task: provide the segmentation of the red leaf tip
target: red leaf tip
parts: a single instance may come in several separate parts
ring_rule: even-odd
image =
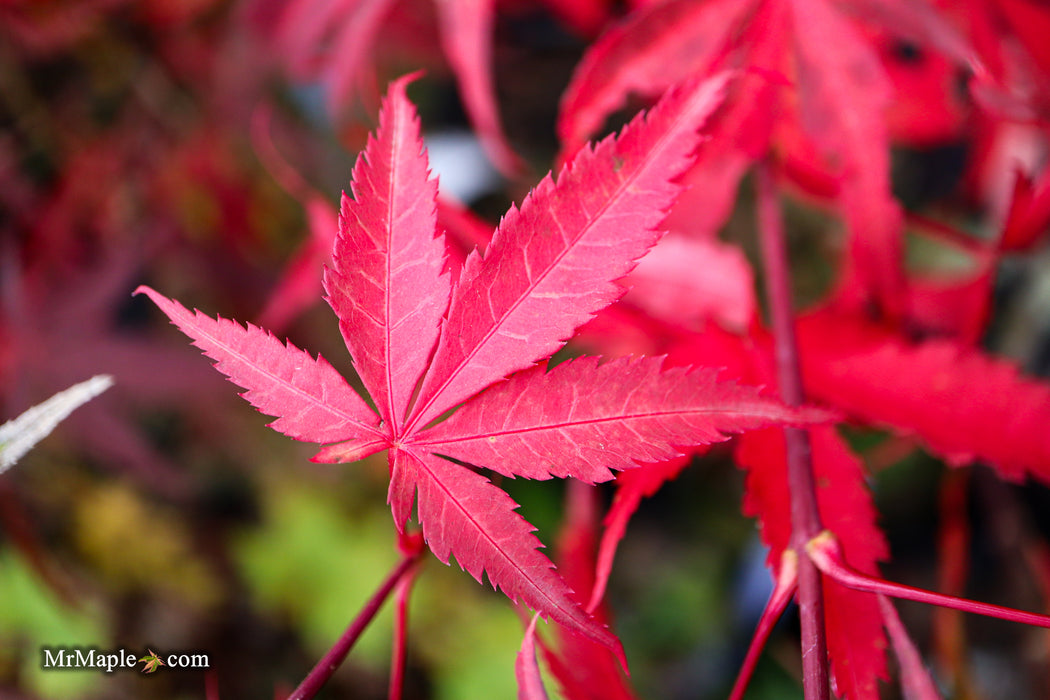
[[[426,74],[426,69],[420,69],[404,75],[390,82],[388,89],[388,96],[397,92],[399,96],[407,99],[406,89],[408,85],[422,78]]]

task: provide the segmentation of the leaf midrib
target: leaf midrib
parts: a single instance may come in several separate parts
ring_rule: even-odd
[[[565,428],[581,427],[616,422],[625,422],[633,420],[690,415],[719,414],[742,416],[750,418],[770,418],[769,412],[759,413],[748,413],[744,411],[730,411],[715,409],[694,409],[690,410],[662,411],[615,416],[600,418],[582,419],[577,421],[536,425],[528,427],[504,430],[453,437],[416,442],[415,444],[437,445],[457,443],[467,441],[514,435],[532,432],[550,431]]]

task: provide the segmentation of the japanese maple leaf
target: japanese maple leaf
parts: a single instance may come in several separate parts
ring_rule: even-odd
[[[344,108],[358,85],[364,82],[368,55],[379,38],[382,25],[393,9],[391,0],[297,0],[288,3],[278,22],[277,37],[293,73],[303,76],[320,76],[329,86],[328,100],[330,111],[337,113]],[[499,119],[491,65],[492,43],[495,15],[494,0],[442,0],[435,3],[442,49],[456,77],[465,108],[483,146],[494,164],[508,175],[520,169],[520,160],[508,144]],[[418,34],[412,33],[412,41],[418,41]]]
[[[757,76],[750,84],[743,80],[728,100],[710,145],[705,146],[689,179],[706,185],[696,203],[685,201],[687,211],[678,218],[705,232],[715,232],[728,214],[739,181],[749,163],[770,155],[796,183],[835,202],[849,230],[849,263],[871,302],[889,318],[900,318],[906,310],[906,292],[902,264],[902,213],[890,190],[889,129],[886,111],[891,102],[892,85],[863,26],[846,12],[861,12],[893,27],[903,27],[959,61],[965,60],[967,47],[924,2],[906,3],[811,0],[669,0],[642,6],[596,41],[587,51],[563,97],[558,129],[566,151],[570,153],[633,93],[651,97],[684,76],[732,67],[747,69]]]
[[[1031,476],[1050,483],[1050,433],[1046,429],[1050,416],[1050,383],[1023,375],[1013,363],[947,338],[913,343],[877,324],[846,316],[831,308],[814,311],[799,319],[799,336],[803,375],[808,393],[865,422],[890,427],[901,434],[917,437],[928,450],[956,467],[979,460],[995,469],[1001,477],[1016,481]]]
[[[662,369],[662,358],[620,359],[601,364],[593,357],[563,363],[551,369],[536,363],[550,357],[582,322],[624,293],[616,283],[660,236],[655,228],[680,188],[672,180],[688,165],[706,117],[719,102],[725,76],[704,82],[694,81],[668,93],[647,116],[637,116],[619,136],[582,150],[556,180],[547,176],[521,204],[505,215],[484,255],[471,253],[453,287],[436,218],[437,183],[429,177],[417,117],[404,92],[408,77],[393,83],[381,109],[379,128],[353,170],[352,199],[344,196],[331,265],[323,274],[327,298],[374,410],[331,365],[257,327],[192,312],[146,287],[140,288],[246,393],[242,395],[258,409],[277,418],[269,426],[298,440],[325,444],[314,460],[345,463],[386,449],[391,477],[388,496],[397,529],[403,530],[414,505],[429,549],[444,563],[452,557],[479,581],[484,571],[493,585],[574,632],[620,652],[614,635],[582,610],[539,547],[531,525],[514,512],[516,503],[469,464],[527,478],[573,477],[586,482],[607,481],[616,470],[679,456],[681,447],[724,440],[729,433],[790,421],[819,419],[816,413],[796,412],[747,388],[717,381],[714,371],[686,368]]]
[[[186,473],[144,437],[138,422],[143,412],[159,405],[174,406],[201,419],[209,438],[219,439],[225,419],[213,392],[224,388],[207,370],[164,342],[130,333],[114,332],[113,319],[126,299],[128,284],[147,261],[115,241],[104,241],[97,258],[87,265],[73,256],[55,259],[52,241],[59,257],[67,250],[61,241],[42,237],[41,255],[16,250],[0,252],[0,362],[0,403],[9,414],[99,372],[112,375],[117,389],[97,398],[90,411],[76,411],[62,426],[71,443],[114,472],[132,479],[151,492],[179,501],[191,493]]]

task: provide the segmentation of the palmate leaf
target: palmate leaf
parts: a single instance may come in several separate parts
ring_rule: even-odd
[[[692,71],[738,68],[760,77],[765,86],[729,95],[726,112],[742,111],[730,130],[731,147],[711,158],[700,157],[692,180],[711,184],[717,202],[732,202],[737,178],[747,164],[770,156],[792,180],[821,198],[834,201],[849,230],[850,263],[869,300],[889,318],[899,318],[906,312],[907,293],[902,263],[902,213],[891,192],[888,113],[893,87],[858,14],[891,31],[903,27],[905,36],[919,36],[957,63],[967,61],[973,53],[926,1],[900,2],[805,0],[668,0],[641,5],[593,44],[584,55],[561,101],[558,130],[565,152],[571,153],[633,94],[650,98]],[[728,214],[728,208],[706,208],[709,219],[701,218],[700,232],[716,230]]]
[[[876,511],[866,484],[863,465],[833,429],[821,426],[809,430],[818,502],[824,525],[839,535],[852,565],[876,575],[878,562],[888,557],[888,549],[876,523]],[[831,672],[838,696],[855,700],[877,700],[879,680],[886,676],[885,642],[882,614],[875,595],[853,591],[828,580],[825,584],[825,625],[832,664]],[[743,511],[758,520],[763,542],[770,548],[768,562],[775,580],[781,581],[783,554],[791,546],[792,524],[783,431],[772,429],[747,432],[737,442],[736,461],[747,473]],[[700,334],[680,334],[674,341],[668,364],[684,363],[725,367],[721,376],[746,384],[773,383],[773,359],[769,338],[759,326],[752,326],[749,336],[739,336],[712,325]],[[588,610],[598,603],[603,592],[602,577],[607,575],[608,563],[637,503],[677,476],[688,461],[680,459],[621,473],[617,477],[618,492],[606,520],[598,567],[598,578]]]
[[[637,116],[617,138],[605,138],[593,151],[584,147],[556,179],[545,177],[526,198],[519,209],[512,207],[501,223],[483,259],[477,252],[468,258],[453,297],[433,363],[422,386],[411,426],[422,426],[495,381],[551,355],[594,313],[618,298],[625,291],[613,281],[625,275],[660,236],[656,228],[681,188],[671,180],[684,171],[699,140],[697,129],[717,105],[728,78],[723,74],[700,84],[692,80],[686,87],[672,91],[646,115]]]
[[[347,346],[379,415],[326,363],[256,327],[196,314],[150,289],[140,288],[234,381],[247,389],[244,395],[259,411],[278,417],[271,426],[296,439],[324,444],[315,461],[349,461],[387,449],[391,476],[388,498],[398,530],[403,529],[415,506],[427,545],[444,563],[454,556],[461,567],[566,628],[623,655],[613,633],[581,609],[508,495],[462,462],[471,462],[504,473],[545,479],[555,475],[594,481],[610,478],[612,470],[675,456],[681,448],[714,442],[745,429],[823,419],[816,411],[788,409],[750,389],[716,382],[713,372],[687,369],[663,371],[661,359],[618,360],[600,366],[592,357],[547,371],[534,363],[548,358],[580,324],[624,292],[616,283],[661,235],[654,229],[681,188],[672,181],[689,165],[700,127],[719,101],[726,75],[703,81],[697,78],[668,93],[649,113],[632,121],[619,136],[582,150],[556,181],[548,177],[504,219],[484,256],[475,252],[467,260],[453,291],[435,215],[436,183],[429,178],[415,111],[404,93],[408,78],[394,82],[384,101],[378,130],[353,168],[352,199],[345,199],[325,288]],[[462,402],[461,409],[445,422],[427,425]]]
[[[291,73],[300,78],[319,77],[326,84],[328,109],[334,116],[344,112],[357,91],[368,84],[370,72],[367,60],[375,45],[380,41],[384,23],[395,8],[392,0],[294,0],[286,5],[277,22],[276,39]],[[492,49],[495,20],[495,0],[441,0],[435,3],[442,49],[456,79],[465,109],[483,147],[495,166],[508,175],[516,174],[521,168],[521,161],[507,142],[499,118],[492,66]]]

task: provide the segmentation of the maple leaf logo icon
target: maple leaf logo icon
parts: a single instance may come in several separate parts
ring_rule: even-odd
[[[147,673],[147,674],[155,672],[159,667],[165,665],[152,649],[148,649],[149,654],[139,659],[139,661],[145,664],[144,668],[142,669],[142,673]]]

